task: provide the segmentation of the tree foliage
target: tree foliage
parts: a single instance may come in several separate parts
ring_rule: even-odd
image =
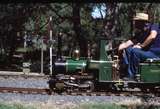
[[[160,22],[160,4],[154,3],[111,3],[105,2],[103,3],[79,3],[81,4],[75,3],[52,3],[44,4],[40,3],[34,4],[13,3],[9,4],[0,4],[0,13],[1,11],[0,20],[0,53],[1,57],[5,56],[11,63],[13,54],[16,52],[17,47],[22,46],[23,48],[24,37],[24,33],[31,34],[32,39],[38,39],[33,41],[34,44],[33,49],[37,48],[39,51],[40,47],[38,37],[43,37],[45,45],[49,48],[49,42],[48,44],[49,36],[49,23],[52,25],[53,35],[53,39],[57,40],[57,34],[62,31],[63,35],[63,45],[62,49],[63,55],[70,55],[73,48],[78,45],[80,47],[82,56],[87,56],[87,44],[89,41],[94,53],[97,46],[97,38],[103,35],[105,37],[110,40],[110,44],[113,44],[113,39],[120,38],[128,38],[133,35],[132,28],[132,16],[137,12],[145,12],[149,13],[151,17],[150,17],[153,22],[158,23]],[[97,7],[100,14],[101,18],[93,18],[92,13]],[[56,41],[53,45],[55,53],[57,51],[56,47],[57,45]],[[53,21],[49,22],[50,16],[52,16]],[[102,16],[104,12],[106,16]],[[104,9],[100,7],[107,7]],[[4,57],[0,60],[5,59]]]

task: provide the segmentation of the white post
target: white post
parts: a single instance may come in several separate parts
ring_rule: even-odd
[[[50,50],[50,74],[52,74],[52,65],[53,67],[52,62],[52,45],[51,43]],[[49,29],[50,35],[50,41],[52,41],[52,31],[51,27],[52,17],[50,17],[50,23],[49,21],[50,25],[50,31]]]
[[[26,41],[27,37],[27,32],[25,30],[24,35],[24,46],[23,44],[24,48],[25,52],[24,51],[23,58],[23,63],[22,64],[23,68],[23,72],[25,75],[27,71],[26,70],[26,53],[27,49],[26,51],[27,45]]]
[[[41,48],[41,74],[43,74],[43,56],[44,58],[43,53],[43,37],[41,37],[41,45],[42,43]]]
[[[27,32],[25,30],[24,42],[24,49],[26,53],[26,49],[27,43],[26,42],[27,36]]]

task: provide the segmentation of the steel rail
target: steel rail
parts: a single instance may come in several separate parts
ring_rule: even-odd
[[[60,93],[56,92],[51,92],[50,89],[42,88],[25,88],[9,87],[0,87],[0,93],[13,93],[28,94],[35,94],[50,95],[54,95],[58,94],[59,95],[65,95],[80,96],[131,96],[133,95],[138,96],[147,95],[151,95],[151,94],[159,97],[160,95],[160,93],[158,92],[150,92],[134,91],[109,91],[93,92],[81,92],[77,91],[73,92],[64,92]]]
[[[50,77],[47,75],[34,75],[20,74],[0,74],[0,77],[3,78],[7,79],[8,78],[25,78],[26,79],[31,78],[42,79],[40,78],[44,79],[48,79]]]
[[[3,93],[16,93],[29,94],[49,94],[49,89],[41,88],[24,88],[10,87],[0,87],[0,92]]]

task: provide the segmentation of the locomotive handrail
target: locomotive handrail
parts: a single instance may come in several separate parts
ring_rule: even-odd
[[[99,63],[114,63],[114,61],[109,61],[97,60],[90,60],[90,62]]]

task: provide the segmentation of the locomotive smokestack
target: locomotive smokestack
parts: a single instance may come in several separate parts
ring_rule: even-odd
[[[59,60],[61,60],[62,56],[61,47],[62,49],[62,35],[61,31],[58,35],[58,45],[57,58]]]

